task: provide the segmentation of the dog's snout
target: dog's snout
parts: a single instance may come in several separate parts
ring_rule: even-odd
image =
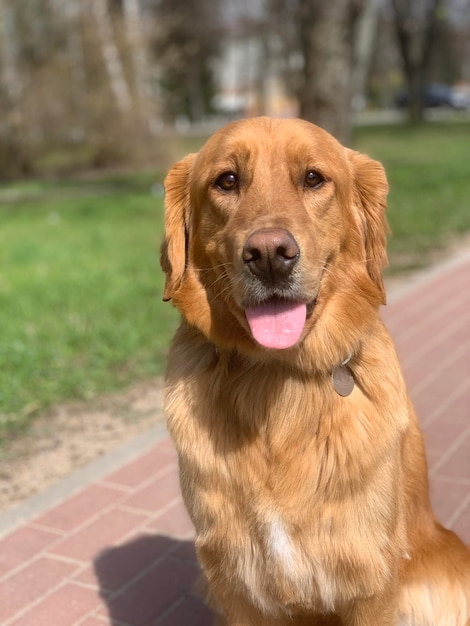
[[[293,235],[284,229],[276,228],[266,228],[257,230],[249,236],[243,248],[242,255],[243,260],[253,274],[266,281],[267,280],[274,282],[278,279],[285,278],[289,275],[299,259],[300,253],[300,249]]]

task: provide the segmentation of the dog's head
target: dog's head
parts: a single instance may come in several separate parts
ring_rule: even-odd
[[[305,121],[256,118],[230,124],[212,136],[198,153],[190,155],[175,165],[166,178],[166,236],[162,248],[161,263],[166,276],[164,299],[172,299],[189,323],[197,327],[212,341],[221,347],[270,351],[301,347],[311,335],[325,343],[327,334],[344,333],[342,326],[362,325],[367,310],[375,310],[385,299],[382,270],[386,262],[386,230],[385,207],[388,188],[382,165],[365,156],[344,147],[325,131]]]

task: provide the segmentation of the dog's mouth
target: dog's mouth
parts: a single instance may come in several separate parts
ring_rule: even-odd
[[[308,304],[302,302],[285,300],[274,297],[245,309],[245,314],[253,337],[261,346],[272,349],[285,349],[294,346],[300,339],[307,319],[311,314],[316,303],[316,300]]]

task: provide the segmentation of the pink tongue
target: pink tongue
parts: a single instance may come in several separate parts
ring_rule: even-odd
[[[281,302],[273,301],[251,308],[247,308],[245,312],[253,336],[258,343],[267,348],[282,349],[288,348],[294,345],[298,340],[303,330],[306,318],[306,305],[299,303]]]

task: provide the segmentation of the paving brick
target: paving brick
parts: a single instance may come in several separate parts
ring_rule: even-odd
[[[464,285],[467,280],[468,264],[450,273],[433,280],[432,285],[428,284],[416,287],[412,294],[407,294],[402,298],[390,304],[382,309],[382,316],[393,333],[406,330],[412,327],[420,328],[420,325],[427,324],[435,310],[442,318],[442,311],[446,310],[449,300],[455,301],[459,297],[459,293],[464,291],[457,281],[462,277]],[[436,293],[439,293],[439,299],[436,298]],[[457,289],[455,284],[459,285]]]
[[[177,455],[175,447],[173,441],[168,437],[161,442],[161,449],[165,451],[173,460],[177,461]]]
[[[83,620],[79,622],[79,626],[106,626],[110,624],[109,620],[104,617],[98,617],[90,616],[92,617],[88,617]]]
[[[190,596],[182,598],[180,602],[163,617],[156,620],[151,626],[210,626],[213,621],[213,613],[205,606],[201,600]]]
[[[76,568],[73,564],[46,557],[39,557],[38,559],[16,573],[4,580],[0,586],[0,623],[12,618],[17,613],[33,602],[39,599],[52,589],[60,584],[61,580],[71,575]]]
[[[470,410],[470,389],[468,385],[469,376],[462,377],[463,384],[459,388],[459,393],[454,397],[446,408],[445,412],[446,420],[451,421],[469,424]]]
[[[427,294],[416,291],[413,300],[413,306],[410,306],[410,301],[406,298],[398,300],[381,308],[381,316],[392,333],[393,334],[416,325],[419,320],[422,319],[422,308],[426,308],[426,302]]]
[[[424,352],[430,352],[442,345],[448,346],[456,341],[455,335],[459,334],[465,340],[468,336],[465,332],[465,325],[462,316],[466,311],[470,302],[470,294],[466,294],[465,300],[453,298],[445,303],[440,309],[436,309],[430,314],[426,312],[422,314],[415,324],[405,327],[395,329],[393,335],[397,344],[401,349],[406,348],[406,353],[402,362],[406,363],[415,360],[417,355],[421,355]]]
[[[415,409],[416,413],[421,424],[426,423],[431,415],[433,415],[440,410],[442,400],[442,396],[438,393],[433,393],[432,390],[428,390],[426,394],[416,393],[412,387],[409,387],[409,394]]]
[[[174,466],[176,460],[174,450],[172,446],[168,446],[165,442],[161,442],[143,455],[123,467],[117,471],[106,477],[106,484],[115,483],[127,487],[136,487],[148,481],[152,476],[156,476],[170,466]]]
[[[86,521],[123,497],[122,491],[111,487],[96,485],[92,485],[71,498],[66,500],[35,520],[37,524],[65,531],[72,531]]]
[[[470,545],[470,500],[468,500],[466,506],[464,509],[452,523],[451,527],[460,537],[467,545]]]
[[[431,499],[436,516],[443,525],[447,527],[452,519],[455,513],[470,494],[470,484],[468,485],[457,483],[434,476],[431,481]]]
[[[193,563],[197,562],[196,548],[195,547],[194,541],[182,541],[178,543],[176,549],[172,553],[172,558],[178,558],[185,561]]]
[[[460,438],[462,437],[466,427],[461,423],[450,422],[448,423],[443,419],[432,422],[433,423],[427,425],[423,425],[423,432],[424,432],[426,448],[429,454],[431,450],[441,456]]]
[[[60,536],[56,533],[50,532],[46,530],[35,528],[28,525],[22,527],[3,538],[0,542],[0,577],[29,560],[41,552],[53,543],[57,541]]]
[[[469,296],[461,286],[468,283],[468,263],[461,268],[447,273],[430,284],[425,284],[419,287],[411,294],[407,294],[401,299],[382,309],[382,318],[399,344],[406,338],[410,338],[415,333],[430,326],[434,320],[447,320],[451,321],[455,318],[454,311],[465,313],[463,301]],[[463,280],[460,284],[456,280]],[[438,292],[439,298],[435,297]]]
[[[461,387],[455,389],[451,389],[448,393],[444,393],[436,387],[429,387],[424,391],[416,391],[410,387],[410,395],[421,423],[425,424],[440,417],[444,417],[444,423],[457,422],[468,424],[470,401],[470,389],[460,391]],[[465,380],[454,368],[450,373],[455,381]]]
[[[98,553],[95,558],[86,565],[80,569],[78,573],[72,577],[73,581],[83,585],[96,588],[100,588],[99,581],[95,569],[95,561],[99,556],[100,553]],[[109,595],[109,591],[105,589],[100,589],[103,595]]]
[[[117,543],[130,533],[132,530],[136,529],[144,523],[147,518],[131,512],[115,509],[106,513],[102,516],[64,539],[58,543],[52,548],[51,553],[83,562],[86,562],[92,559],[101,551]]]
[[[179,484],[178,473],[174,465],[170,471],[160,476],[144,487],[134,492],[123,501],[125,505],[150,512],[156,512],[167,507],[177,498],[181,498],[181,494]]]
[[[445,398],[441,398],[430,411],[427,412],[426,416],[420,423],[425,427],[434,422],[439,420],[444,428],[449,424],[453,424],[468,425],[468,405],[470,405],[470,397],[467,396],[470,390],[467,381],[462,380],[460,384],[456,386],[453,392]],[[467,404],[467,409],[464,409],[464,404]]]
[[[97,555],[92,566],[77,576],[75,580],[100,587],[102,593],[116,591],[161,559],[174,548],[174,542],[165,537],[153,535],[141,535],[133,540],[105,550]]]
[[[462,437],[460,443],[458,446],[447,459],[440,462],[435,470],[439,475],[448,477],[470,479],[470,426]]]
[[[435,398],[437,402],[441,402],[451,395],[458,383],[466,377],[470,376],[470,360],[468,357],[468,350],[463,346],[459,346],[456,350],[449,354],[445,362],[443,360],[438,369],[433,362],[429,363],[427,371],[420,370],[420,380],[415,380],[413,386],[413,390],[415,394],[425,395],[429,394]],[[470,351],[470,342],[468,342],[468,347]]]
[[[410,385],[418,385],[422,379],[434,373],[440,373],[441,369],[441,363],[446,363],[453,356],[454,352],[449,353],[449,344],[458,348],[463,344],[467,343],[469,335],[465,320],[459,318],[459,324],[455,323],[452,330],[447,328],[445,333],[437,333],[436,330],[432,336],[432,341],[425,342],[423,346],[418,344],[415,349],[407,342],[406,349],[407,357],[401,358],[401,364],[405,377]],[[415,337],[413,341],[418,341]]]
[[[18,619],[11,623],[11,626],[74,626],[77,621],[101,605],[102,601],[96,591],[71,583],[67,583],[43,600],[29,610]]]
[[[441,458],[441,455],[437,452],[432,450],[432,449],[426,450],[426,455],[428,466],[428,473],[429,473],[433,472],[434,468],[439,462]]]
[[[194,537],[195,532],[194,527],[190,519],[183,502],[180,498],[167,510],[152,521],[149,525],[149,527],[160,533],[171,535],[172,537],[185,538]]]
[[[180,596],[188,593],[199,574],[198,568],[190,563],[168,557],[138,580],[127,588],[125,593],[110,601],[108,608],[112,620],[122,621],[133,626],[143,626],[156,619],[169,609]]]

